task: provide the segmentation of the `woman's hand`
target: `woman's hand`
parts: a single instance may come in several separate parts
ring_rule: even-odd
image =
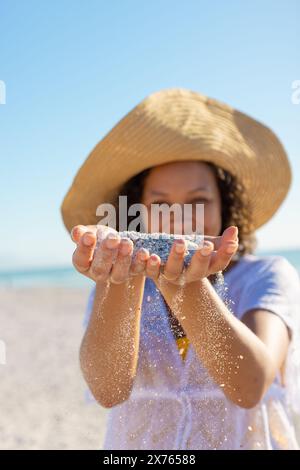
[[[161,267],[161,262],[158,255],[151,255],[151,258],[156,259],[156,263],[153,267],[149,276],[154,280],[158,280],[161,275],[167,281],[177,285],[181,285],[199,280],[212,274],[222,271],[227,267],[238,248],[238,229],[234,226],[229,226],[220,237],[214,237],[204,236],[204,242],[202,248],[197,249],[192,257],[191,261],[187,268],[182,273],[184,265],[185,239],[178,239],[174,241],[169,256],[165,265]]]
[[[143,248],[137,251],[136,256],[133,257],[133,242],[128,238],[121,238],[116,230],[102,225],[78,225],[72,228],[71,238],[77,245],[72,258],[73,264],[77,271],[95,281],[109,281],[116,284],[122,283],[134,276],[142,274],[154,280],[158,279],[161,273],[170,282],[180,285],[198,280],[225,269],[238,248],[237,227],[232,226],[227,228],[220,237],[204,236],[204,246],[195,252],[187,269],[182,274],[185,245],[184,239],[178,239],[174,241],[171,251],[165,266],[161,266],[160,257],[154,253],[150,255],[148,250]],[[99,248],[95,250],[97,238],[97,229],[102,231]],[[179,245],[179,252],[176,251]]]
[[[143,248],[137,251],[136,256],[132,257],[133,249],[133,242],[128,238],[121,239],[118,232],[110,227],[102,225],[78,225],[72,228],[71,235],[72,239],[77,245],[72,257],[73,265],[77,271],[95,281],[109,281],[116,284],[123,283],[135,275],[146,274],[147,262],[150,256],[148,250]],[[97,230],[101,232],[101,241],[97,250],[95,250],[97,239]]]

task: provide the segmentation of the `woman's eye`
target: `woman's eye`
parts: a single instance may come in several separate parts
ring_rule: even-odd
[[[153,201],[155,202],[151,202],[151,204],[148,205],[151,206],[153,204],[170,204],[168,202],[164,201]]]
[[[201,203],[208,202],[210,201],[206,198],[198,198],[192,201],[194,203]]]
[[[200,203],[209,202],[209,200],[208,199],[203,197],[204,198],[198,198],[194,199],[188,203]],[[149,208],[151,205],[152,204],[166,204],[170,205],[171,204],[166,201],[158,200],[160,201],[154,201],[149,204]]]

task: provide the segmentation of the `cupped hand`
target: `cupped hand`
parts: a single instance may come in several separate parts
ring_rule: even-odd
[[[234,226],[227,227],[221,236],[217,237],[204,236],[203,246],[196,249],[188,266],[184,268],[184,259],[186,247],[184,239],[176,239],[173,244],[166,263],[162,266],[160,258],[155,254],[156,263],[153,267],[150,277],[155,281],[162,278],[174,284],[179,285],[197,281],[223,270],[227,267],[238,249],[238,228]]]
[[[102,225],[78,225],[73,227],[71,234],[71,238],[77,245],[72,258],[73,265],[78,272],[96,281],[109,281],[116,284],[122,283],[136,275],[146,274],[147,262],[150,256],[148,250],[141,248],[133,257],[133,242],[128,238],[121,238],[118,232],[110,227]],[[97,229],[100,242],[96,250],[97,234]]]
[[[156,280],[161,276],[172,283],[180,285],[198,280],[225,269],[238,249],[238,229],[234,226],[228,227],[220,237],[205,236],[203,246],[196,250],[187,268],[183,271],[184,263],[185,243],[184,239],[176,239],[173,244],[166,264],[162,266],[160,258],[155,252],[150,255],[148,250],[144,248],[139,249],[133,257],[133,242],[128,238],[121,238],[118,232],[110,227],[102,225],[78,225],[72,228],[71,235],[72,239],[77,245],[72,258],[73,265],[77,271],[95,281],[109,281],[116,284],[120,284],[137,275],[143,275]],[[96,251],[97,230],[100,231],[100,242]]]

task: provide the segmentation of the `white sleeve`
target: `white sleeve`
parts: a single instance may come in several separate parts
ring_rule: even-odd
[[[259,263],[255,272],[249,273],[250,280],[242,289],[239,309],[240,317],[249,310],[254,309],[265,309],[277,315],[283,320],[290,330],[292,334],[299,328],[300,308],[300,281],[298,273],[294,267],[283,257],[279,256],[275,256],[265,259]]]

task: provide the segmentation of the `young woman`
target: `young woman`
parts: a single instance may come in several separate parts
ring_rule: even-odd
[[[72,258],[77,270],[95,281],[85,316],[86,331],[80,349],[81,369],[92,393],[101,405],[110,409],[104,449],[298,449],[290,413],[293,405],[292,353],[298,344],[298,323],[300,290],[298,273],[282,256],[259,257],[252,254],[255,246],[255,230],[272,217],[285,197],[290,183],[290,169],[285,152],[275,135],[265,126],[223,104],[186,90],[172,89],[152,94],[130,112],[96,147],[80,170],[62,205],[63,220],[77,246]],[[168,260],[163,266],[158,255],[142,248],[133,258],[133,244],[129,238],[120,239],[118,222],[115,229],[99,226],[105,236],[96,251],[96,209],[101,202],[113,202],[118,209],[118,195],[126,195],[128,204],[143,203],[147,209],[148,232],[151,232],[151,204],[192,204],[194,217],[196,203],[204,204],[204,245],[194,253],[188,266],[184,266],[185,243],[183,239],[174,241]],[[224,271],[225,289],[217,289],[214,274]],[[173,219],[170,232],[177,233]]]

